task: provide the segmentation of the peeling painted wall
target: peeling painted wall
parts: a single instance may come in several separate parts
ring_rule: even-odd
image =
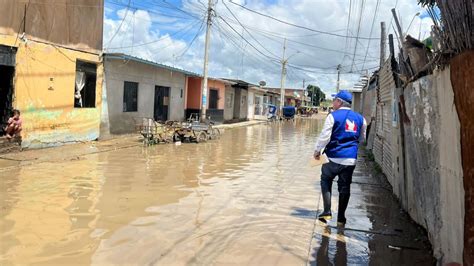
[[[14,97],[13,106],[21,111],[23,121],[22,144],[23,148],[41,148],[61,145],[67,143],[95,140],[99,137],[102,83],[103,69],[98,55],[59,47],[49,44],[39,43],[32,41],[25,43],[21,41],[16,41],[16,35],[0,35],[0,44],[12,46],[16,43],[18,48],[16,56],[16,62],[14,82]],[[74,108],[75,76],[77,59],[97,64],[96,99],[96,108]]]
[[[393,186],[400,187],[395,191],[413,219],[427,229],[433,248],[435,257],[443,264],[449,262],[462,262],[464,214],[464,200],[463,177],[461,157],[460,125],[454,102],[454,96],[450,78],[450,71],[447,69],[429,76],[424,77],[409,85],[404,92],[406,111],[409,121],[404,124],[405,129],[406,155],[407,169],[406,180],[401,179],[395,180]]]

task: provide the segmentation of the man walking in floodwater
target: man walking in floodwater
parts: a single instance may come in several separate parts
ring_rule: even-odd
[[[325,153],[329,161],[322,166],[321,185],[324,206],[324,210],[318,217],[319,220],[325,223],[332,218],[331,205],[331,200],[332,184],[335,177],[338,176],[339,203],[337,221],[340,226],[345,225],[346,221],[345,213],[350,197],[350,186],[356,163],[359,143],[365,139],[367,123],[363,116],[351,110],[352,94],[346,91],[340,91],[335,97],[333,101],[333,107],[334,111],[328,115],[321,133],[315,147],[314,156],[315,160],[321,160],[321,153]]]

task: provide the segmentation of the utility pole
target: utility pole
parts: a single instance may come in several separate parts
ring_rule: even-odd
[[[305,79],[303,79],[303,100],[302,98],[303,103],[305,103],[304,105],[308,104],[306,102],[307,95],[307,92],[305,88]]]
[[[389,46],[390,56],[392,57],[396,56],[395,55],[394,45],[393,34],[389,34]]]
[[[340,63],[337,67],[337,72],[338,70],[337,77],[337,92],[339,92],[340,88],[340,73],[341,67]]]
[[[380,68],[382,67],[386,57],[386,40],[387,38],[386,33],[386,29],[385,22],[381,22],[381,34],[380,51]]]
[[[284,114],[283,113],[283,108],[285,101],[285,85],[286,73],[286,69],[287,59],[285,59],[286,47],[286,41],[287,43],[286,37],[284,41],[283,51],[283,55],[281,63],[282,63],[281,83],[280,94],[281,94],[280,99],[280,115]]]
[[[400,39],[400,43],[403,44],[404,42],[405,36],[402,30],[402,28],[400,22],[398,18],[397,13],[395,8],[391,9],[391,10],[395,23]]]
[[[206,114],[207,104],[208,82],[208,62],[209,54],[210,38],[210,34],[212,23],[213,4],[212,0],[208,0],[208,4],[207,27],[206,31],[205,48],[204,60],[203,77],[203,83],[201,91],[202,91],[202,109],[201,120],[204,120],[203,121],[207,119]]]

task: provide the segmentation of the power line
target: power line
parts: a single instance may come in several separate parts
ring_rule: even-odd
[[[244,26],[239,20],[229,7],[227,5],[225,2],[225,1],[222,2],[226,8],[236,20],[244,30],[248,33],[250,37],[266,51],[272,55],[276,57],[278,57],[278,56],[274,54],[274,53],[270,51],[257,40]]]
[[[222,16],[219,16],[220,19],[229,27],[238,35],[242,38],[243,38],[246,43],[247,43],[259,53],[264,56],[271,59],[276,59],[267,55],[262,52],[251,43],[243,36],[230,25]]]
[[[272,67],[276,66],[280,67],[281,66],[275,62],[278,60],[270,59],[270,60],[266,57],[263,56],[259,54],[255,54],[249,53],[242,47],[238,44],[238,40],[235,40],[236,37],[232,36],[231,32],[226,33],[226,30],[219,24],[221,23],[216,23],[216,25],[221,36],[223,35],[232,42],[232,44],[242,51],[244,54],[249,55],[259,60],[265,64],[268,64],[272,66]],[[247,42],[246,45],[248,45]]]
[[[376,9],[375,7],[374,17],[372,23],[370,32],[369,36],[372,36],[373,31],[375,23],[379,9],[380,3],[381,5],[381,0],[377,0]],[[371,40],[369,40],[368,43],[366,51],[366,54],[364,59],[364,63],[362,67],[363,69],[365,65],[365,61],[369,52],[369,49]]]
[[[137,47],[149,45],[151,44],[160,42],[167,39],[167,38],[175,36],[185,30],[186,30],[186,32],[192,29],[193,27],[198,25],[200,21],[193,21],[195,22],[191,23],[185,27],[171,34],[167,35],[155,40],[143,43],[137,44],[133,44],[129,46],[114,47],[108,48],[106,49],[109,50],[116,50],[129,48],[133,47]]]
[[[200,18],[196,16],[196,15],[186,11],[172,4],[165,0],[161,0],[165,3],[169,6],[170,6],[171,9],[174,9],[190,16],[198,19]],[[155,3],[157,2],[155,1],[154,1]],[[207,9],[206,10],[207,12]]]
[[[21,28],[22,26],[24,27],[24,31],[22,32],[25,32],[26,24],[26,15],[30,5],[30,0],[29,0],[26,6],[25,7],[24,15],[21,22],[18,30],[17,33],[14,45],[15,47],[18,40],[20,33]]]
[[[128,3],[127,7],[126,12],[118,28],[117,29],[117,30],[113,35],[107,44],[107,46],[109,45],[118,33],[120,30],[129,12],[131,1],[132,0],[129,0]]]
[[[347,25],[346,35],[348,36],[349,34],[349,30],[351,17],[352,9],[352,0],[350,0],[349,7],[349,11]],[[344,60],[345,56],[347,55],[348,45],[349,38],[346,38],[345,47],[344,52],[345,50],[344,56],[342,61],[345,61]],[[342,64],[344,62],[341,62],[341,63]]]
[[[202,22],[198,30],[193,38],[186,49],[176,58],[180,58],[181,59],[182,55],[183,57],[185,53],[190,49],[194,42],[201,33],[202,33],[205,20],[202,20]]]
[[[354,38],[356,37],[338,34],[331,32],[323,31],[310,28],[292,23],[285,21],[269,15],[261,13],[261,12],[253,10],[242,5],[234,2],[230,0],[228,0],[229,2],[242,8],[250,12],[266,17],[284,24],[303,29],[310,31],[337,37],[348,38]],[[372,39],[380,39],[378,38],[377,38],[357,37],[360,39],[367,39],[365,40]]]
[[[225,29],[219,24],[221,23],[216,23],[216,27],[219,33],[223,39],[227,38],[230,42],[232,44],[238,49],[242,51],[242,53],[246,54],[246,55],[250,56],[250,59],[255,62],[262,67],[262,63],[268,67],[269,64],[272,67],[279,67],[281,66],[274,61],[266,59],[268,58],[263,58],[263,59],[258,56],[260,54],[253,54],[249,53],[235,41],[233,37],[228,35],[225,31]],[[272,69],[271,72],[274,72],[274,69]],[[268,69],[269,68],[265,69],[268,70]]]
[[[165,46],[161,47],[157,47],[156,49],[150,50],[150,52],[155,52],[159,49],[162,50],[167,48],[175,44],[172,41],[171,43]],[[180,37],[187,35],[188,31],[189,33],[190,31],[193,27],[189,28],[182,32],[179,36]]]
[[[179,19],[186,20],[191,20],[196,19],[191,17],[186,17],[182,16],[174,15],[171,13],[164,13],[153,10],[151,10],[151,7],[145,6],[147,7],[143,6],[131,5],[130,8],[131,9],[136,11],[141,10],[146,11],[149,13],[155,14],[162,17]],[[121,6],[126,7],[126,5],[125,4],[117,3],[109,1],[108,4],[111,4],[117,6]],[[138,19],[149,21],[151,20],[147,19],[146,19],[138,17]]]
[[[362,0],[361,5],[359,19],[358,24],[358,28],[356,37],[356,41],[354,51],[352,60],[352,64],[351,71],[353,70],[354,64],[355,55],[357,50],[358,43],[360,32],[362,18],[364,9],[365,1],[366,0]]]
[[[283,39],[285,39],[286,38],[281,35],[280,35],[273,33],[272,32],[259,29],[249,26],[245,26],[249,29],[260,33],[265,37],[276,42],[281,43],[281,42],[276,40],[272,38],[273,37]],[[298,41],[290,39],[286,39],[290,42],[310,47],[316,48],[318,49],[332,52],[345,54],[345,52],[340,50],[323,47]],[[360,54],[355,55],[362,58],[364,57],[364,55]],[[232,20],[229,21],[233,22]],[[268,37],[271,36],[273,36],[272,37]]]

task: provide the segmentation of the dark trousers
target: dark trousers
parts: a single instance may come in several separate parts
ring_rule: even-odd
[[[352,177],[355,167],[356,166],[350,166],[342,165],[332,162],[330,162],[323,165],[322,168],[321,183],[320,181],[323,197],[324,209],[324,213],[331,213],[331,202],[332,184],[335,177],[338,176],[337,185],[338,183],[339,199],[339,205],[338,218],[345,219],[344,213],[347,207],[350,195],[350,186],[352,182]]]

